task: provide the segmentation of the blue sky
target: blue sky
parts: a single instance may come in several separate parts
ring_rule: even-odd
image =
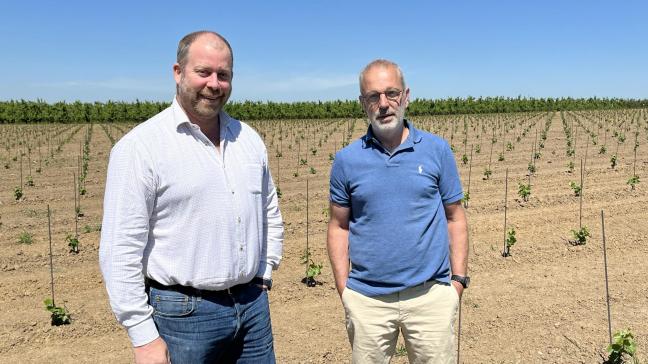
[[[172,100],[175,88],[171,72],[178,40],[187,33],[201,29],[215,30],[224,35],[234,47],[235,63],[232,100],[286,101],[355,99],[358,93],[357,73],[374,58],[388,58],[401,65],[413,98],[436,98],[477,96],[590,97],[648,98],[648,1],[477,1],[248,1],[82,1],[9,1],[4,3],[0,15],[0,100],[41,98],[47,101]]]

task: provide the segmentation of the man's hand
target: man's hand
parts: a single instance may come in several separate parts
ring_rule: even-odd
[[[170,357],[167,346],[163,339],[159,337],[151,342],[142,346],[134,347],[135,363],[138,364],[171,364]]]
[[[451,282],[452,286],[456,289],[459,296],[459,299],[461,299],[463,292],[464,288],[462,284],[456,281],[452,280]]]

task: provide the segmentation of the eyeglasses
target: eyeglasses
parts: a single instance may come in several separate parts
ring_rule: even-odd
[[[382,92],[374,92],[361,96],[366,102],[372,105],[377,104],[380,100],[380,94],[384,94],[386,98],[390,101],[398,102],[403,91],[396,89],[392,89]]]

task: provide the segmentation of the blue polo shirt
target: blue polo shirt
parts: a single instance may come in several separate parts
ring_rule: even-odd
[[[374,296],[397,292],[433,279],[449,283],[450,268],[448,226],[443,206],[460,200],[463,196],[462,188],[453,154],[447,142],[438,136],[416,129],[411,122],[405,121],[405,125],[409,128],[409,137],[390,155],[374,136],[370,126],[366,135],[338,152],[333,163],[330,180],[330,198],[333,203],[350,209],[349,234],[349,252],[351,267],[347,287],[367,296]]]

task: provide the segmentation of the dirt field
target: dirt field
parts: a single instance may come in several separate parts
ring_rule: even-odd
[[[416,125],[437,132],[453,144],[465,189],[470,185],[469,217],[471,248],[469,267],[472,283],[462,299],[461,363],[599,363],[608,343],[608,333],[601,214],[604,210],[612,326],[613,332],[628,327],[634,333],[641,362],[648,360],[648,228],[648,144],[646,110],[623,113],[565,113],[566,125],[572,127],[575,156],[566,156],[567,141],[559,113],[552,113],[546,140],[531,180],[531,194],[527,203],[517,195],[518,182],[527,182],[527,166],[531,160],[534,141],[537,146],[548,115],[458,116],[415,119]],[[85,196],[80,197],[83,216],[79,218],[80,254],[69,254],[65,236],[75,231],[73,173],[78,173],[78,158],[87,126],[73,126],[57,135],[44,133],[45,126],[0,126],[0,308],[0,363],[128,363],[133,360],[127,335],[112,316],[98,265],[98,248],[106,167],[111,141],[100,124],[92,128]],[[345,329],[343,310],[335,289],[325,249],[330,154],[340,148],[348,126],[353,124],[352,141],[367,131],[363,120],[307,121],[257,122],[253,125],[265,134],[273,174],[282,192],[280,203],[285,223],[286,235],[282,265],[274,275],[275,285],[270,294],[277,360],[281,363],[349,363],[350,351]],[[52,326],[42,300],[51,296],[47,212],[48,203],[52,211],[52,237],[56,303],[65,305],[72,316],[72,325]],[[569,186],[571,180],[580,185],[580,160],[586,158],[581,220],[592,234],[585,245],[572,246],[570,230],[579,228],[579,200]],[[306,268],[301,262],[307,238],[308,215],[308,239],[314,261],[324,264],[319,286],[310,288],[301,283]],[[506,259],[501,254],[504,238],[504,186],[508,167],[507,223],[517,231],[517,242]],[[31,155],[23,157],[23,178],[27,178],[30,160],[34,187],[23,187],[24,197],[16,202],[13,189],[20,184],[20,151],[30,144]],[[633,191],[625,182],[633,175],[634,119],[640,122],[635,173],[642,179]],[[106,128],[116,140],[130,127]],[[577,121],[599,136],[595,146]],[[32,233],[32,244],[18,243],[23,232]],[[614,131],[624,132],[627,139],[617,147]],[[615,169],[611,169],[610,158],[615,151],[619,158]],[[462,154],[469,156],[473,146],[472,163],[462,164]],[[491,157],[491,177],[483,179]],[[568,172],[568,161],[574,160],[574,172]],[[59,153],[54,149],[70,135]],[[468,132],[464,149],[464,119]],[[606,154],[599,154],[599,148],[606,144]],[[40,140],[42,160],[36,150]],[[55,155],[45,162],[51,148]],[[408,362],[401,355],[394,362]],[[497,139],[490,154],[492,136]],[[497,160],[503,150],[504,161]]]

